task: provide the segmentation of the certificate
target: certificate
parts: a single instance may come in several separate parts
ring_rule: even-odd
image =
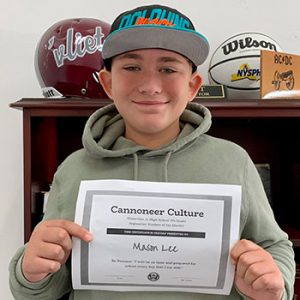
[[[79,190],[75,218],[75,222],[87,228],[94,236],[93,242],[88,244],[74,237],[72,256],[72,280],[74,289],[84,289],[124,291],[175,291],[201,293],[229,294],[232,286],[234,275],[234,268],[230,262],[230,249],[239,237],[239,227],[241,192],[241,187],[236,185],[168,183],[116,180],[97,180],[93,181],[82,181]]]

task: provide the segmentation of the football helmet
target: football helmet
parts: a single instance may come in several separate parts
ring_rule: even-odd
[[[51,26],[42,36],[37,46],[35,54],[35,70],[44,96],[48,98],[71,97],[98,98],[108,98],[99,81],[98,76],[99,72],[104,66],[102,55],[102,45],[110,30],[110,24],[97,19],[85,18],[75,18],[60,21]]]

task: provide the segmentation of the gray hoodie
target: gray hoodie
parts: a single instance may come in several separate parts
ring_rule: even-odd
[[[124,137],[124,121],[112,104],[96,111],[88,120],[83,133],[83,142],[84,148],[72,153],[59,167],[54,178],[44,219],[65,219],[74,220],[75,209],[78,190],[81,180],[117,179],[166,182],[233,184],[242,186],[242,199],[240,225],[240,237],[253,241],[271,253],[282,273],[285,281],[285,292],[284,299],[292,299],[295,274],[294,254],[292,249],[292,245],[287,236],[279,227],[275,220],[259,176],[255,167],[245,150],[234,143],[213,137],[206,134],[211,124],[211,114],[205,107],[195,103],[189,103],[180,120],[181,133],[174,141],[155,150],[148,149],[144,146],[138,145]],[[58,271],[39,282],[33,284],[27,281],[22,274],[20,266],[24,247],[17,251],[10,264],[10,283],[11,289],[16,299],[57,299],[66,293],[71,291],[70,299],[82,300],[93,299],[126,300],[175,300],[183,299],[187,300],[222,299],[246,299],[233,287],[229,296],[171,292],[124,292],[72,290],[69,262]]]

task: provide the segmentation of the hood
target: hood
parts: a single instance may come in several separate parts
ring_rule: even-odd
[[[116,109],[114,104],[109,105],[99,109],[90,116],[85,126],[82,140],[85,150],[94,157],[102,158],[113,157],[119,157],[133,155],[142,150],[144,156],[149,156],[166,155],[169,153],[173,153],[184,147],[195,140],[195,139],[209,130],[211,123],[211,115],[208,109],[197,103],[189,103],[181,116],[180,120],[181,132],[177,139],[170,143],[158,149],[150,149],[144,146],[138,145],[124,137],[125,126],[123,119]]]

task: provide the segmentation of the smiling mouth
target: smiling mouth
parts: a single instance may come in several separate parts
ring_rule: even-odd
[[[150,106],[159,105],[163,105],[168,103],[168,101],[160,101],[151,100],[147,101],[133,101],[134,104],[141,105]]]

